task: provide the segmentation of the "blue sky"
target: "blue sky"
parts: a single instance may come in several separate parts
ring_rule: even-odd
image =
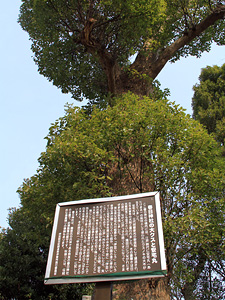
[[[69,95],[62,94],[60,90],[55,87],[42,76],[38,74],[37,68],[32,59],[32,53],[30,50],[30,42],[27,33],[23,32],[20,26],[17,22],[21,0],[15,0],[13,1],[3,1],[1,6],[0,19],[1,42],[0,45],[0,70],[1,108],[0,112],[1,116],[0,120],[1,132],[0,139],[1,143],[0,154],[0,227],[6,227],[8,211],[9,207],[19,207],[20,201],[16,191],[23,181],[23,179],[28,178],[35,174],[38,167],[37,160],[41,152],[45,151],[45,147],[46,143],[44,137],[48,134],[48,130],[50,126],[55,120],[64,115],[64,106],[67,102],[72,103],[73,101]],[[193,95],[192,86],[198,82],[198,77],[202,68],[208,65],[221,65],[225,63],[225,47],[213,46],[209,53],[204,53],[200,59],[191,57],[182,59],[174,64],[168,64],[161,73],[157,79],[161,82],[162,88],[169,88],[171,92],[170,100],[175,102],[185,108],[190,115],[192,113],[191,106],[191,99]],[[75,105],[80,105],[77,101]]]

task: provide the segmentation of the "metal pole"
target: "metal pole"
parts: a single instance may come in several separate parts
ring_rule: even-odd
[[[94,300],[112,300],[112,282],[97,282],[95,286],[95,291]]]

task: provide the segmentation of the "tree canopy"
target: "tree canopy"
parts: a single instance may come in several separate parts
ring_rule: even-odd
[[[152,1],[142,0],[135,1],[99,0],[22,0],[19,21],[23,29],[28,32],[32,43],[32,49],[34,53],[34,59],[38,67],[39,72],[50,80],[65,93],[71,93],[76,100],[85,97],[91,100],[103,99],[108,93],[115,95],[130,91],[140,95],[148,95],[151,91],[151,83],[169,60],[174,61],[183,56],[191,55],[200,56],[203,51],[209,51],[213,41],[223,46],[225,40],[225,28],[224,24],[225,8],[225,2],[214,0],[173,1],[169,0]]]
[[[72,106],[68,106],[65,116],[52,125],[47,136],[47,147],[39,159],[40,166],[36,175],[25,181],[19,190],[21,199],[22,209],[32,220],[32,232],[31,237],[35,239],[36,251],[46,255],[55,205],[59,202],[81,199],[129,194],[150,191],[160,190],[168,272],[167,282],[172,296],[176,299],[197,297],[205,279],[204,275],[207,271],[209,264],[214,273],[224,277],[223,268],[220,264],[224,257],[224,225],[223,172],[224,166],[220,154],[220,148],[216,147],[216,143],[198,123],[185,114],[180,107],[165,100],[154,101],[147,97],[143,97],[141,102],[138,96],[128,94],[116,100],[115,106],[104,109],[93,108],[91,116],[84,110]],[[152,296],[153,290],[148,288],[141,297]],[[25,253],[21,253],[18,259],[23,260]],[[218,287],[218,281],[212,287]],[[12,272],[11,276],[19,276]]]
[[[197,120],[206,127],[209,133],[213,133],[216,139],[220,145],[225,145],[225,64],[220,67],[219,66],[207,67],[202,70],[199,79],[200,82],[194,86],[194,95],[192,100],[193,114],[193,118]]]

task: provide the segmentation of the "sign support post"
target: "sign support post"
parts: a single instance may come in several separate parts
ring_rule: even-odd
[[[94,300],[112,300],[112,282],[97,282],[95,286],[95,291]]]

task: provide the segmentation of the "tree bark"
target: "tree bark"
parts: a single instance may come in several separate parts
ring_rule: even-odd
[[[114,285],[113,294],[113,300],[133,299],[134,300],[170,300],[167,278],[162,278],[158,279],[145,279],[137,281],[133,281],[126,283],[122,283],[116,284]]]

